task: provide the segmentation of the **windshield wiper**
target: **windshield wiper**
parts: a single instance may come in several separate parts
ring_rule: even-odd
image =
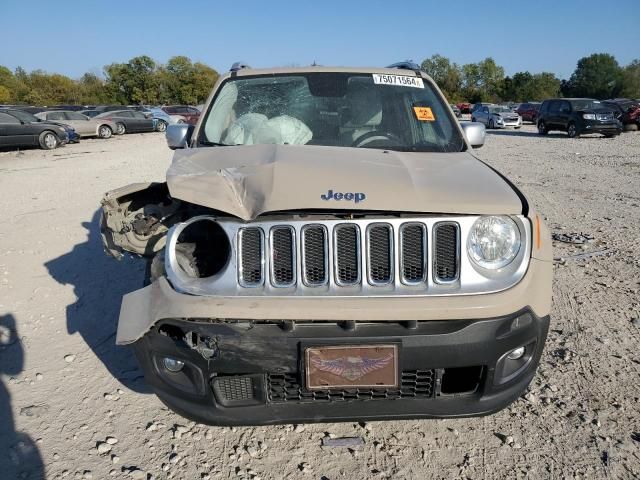
[[[202,140],[200,143],[201,145],[210,146],[219,146],[223,147],[232,146],[236,146],[239,144],[228,144],[216,142],[211,142],[206,140]]]

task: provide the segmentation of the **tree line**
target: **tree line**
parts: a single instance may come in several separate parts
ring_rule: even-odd
[[[622,97],[640,99],[640,58],[625,66],[620,66],[614,56],[604,53],[597,53],[580,59],[570,79],[562,80],[549,72],[533,73],[520,71],[512,76],[506,76],[504,69],[489,57],[477,63],[458,65],[446,57],[436,54],[422,62],[421,68],[433,78],[451,102],[467,101],[471,103],[509,101],[519,102],[530,101],[538,101],[554,97],[585,97],[603,99]]]
[[[145,55],[133,58],[125,63],[115,63],[105,66],[102,75],[87,72],[77,80],[64,75],[36,70],[28,73],[19,67],[13,71],[0,65],[0,104],[22,104],[45,105],[68,104],[88,105],[111,104],[200,104],[206,100],[219,75],[213,68],[184,56],[171,57],[166,64],[161,64]],[[535,73],[521,72],[506,77],[504,69],[490,57],[476,63],[459,65],[444,56],[435,54],[423,61],[420,67],[433,78],[451,102],[537,101],[552,97],[588,97],[602,99],[619,97],[640,98],[640,58],[622,67],[611,54],[597,53],[580,59],[571,77],[563,80],[548,72]]]
[[[57,73],[50,74],[41,70],[35,70],[29,73],[19,67],[13,72],[0,64],[0,104],[20,104],[43,105],[69,104],[88,105],[115,104],[187,104],[196,105],[204,102],[208,96],[219,75],[214,69],[200,62],[193,62],[186,56],[177,56],[170,58],[166,64],[161,64],[146,56],[138,56],[125,63],[114,63],[104,67],[103,76],[92,73],[86,73],[77,80]]]

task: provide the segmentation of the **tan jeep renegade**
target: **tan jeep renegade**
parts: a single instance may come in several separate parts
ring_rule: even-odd
[[[386,68],[335,68],[317,67],[256,70],[236,64],[215,86],[197,125],[170,125],[166,138],[175,155],[164,183],[132,185],[107,193],[103,201],[102,233],[106,250],[117,258],[128,252],[148,258],[146,287],[124,296],[117,333],[117,344],[132,344],[150,386],[171,409],[200,422],[223,425],[469,416],[489,414],[503,408],[520,396],[535,375],[549,326],[552,271],[550,237],[545,225],[512,182],[472,155],[471,149],[484,143],[484,126],[458,122],[436,84],[413,64],[405,63]]]

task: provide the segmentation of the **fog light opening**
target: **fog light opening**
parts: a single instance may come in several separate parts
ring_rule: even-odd
[[[526,350],[524,346],[522,346],[510,351],[507,355],[507,359],[512,360],[517,360],[523,357],[525,353]]]
[[[170,357],[164,357],[162,361],[163,361],[163,365],[165,369],[172,373],[176,373],[182,370],[184,366],[184,362],[180,360]]]

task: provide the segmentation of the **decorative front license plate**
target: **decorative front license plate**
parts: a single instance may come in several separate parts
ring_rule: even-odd
[[[349,346],[336,346],[314,347],[306,349],[305,354],[306,384],[307,389],[311,390],[345,388],[398,388],[398,345],[351,345]]]

